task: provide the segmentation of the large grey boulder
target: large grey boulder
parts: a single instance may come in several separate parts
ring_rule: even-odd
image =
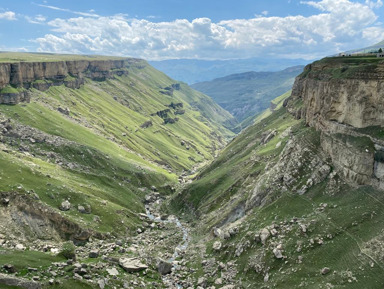
[[[142,263],[141,262],[138,258],[131,258],[123,257],[119,259],[119,264],[125,271],[130,272],[138,272],[144,270],[148,268],[148,266]]]
[[[161,259],[160,259],[157,268],[158,266],[158,272],[162,275],[170,274],[172,271],[172,264],[168,262]]]

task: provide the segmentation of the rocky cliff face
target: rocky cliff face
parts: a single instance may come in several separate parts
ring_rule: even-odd
[[[350,183],[356,185],[373,185],[380,188],[384,188],[384,180],[380,168],[384,165],[380,156],[384,150],[384,141],[382,137],[382,127],[384,123],[384,116],[382,112],[384,108],[384,61],[365,60],[350,58],[331,58],[319,61],[307,66],[302,74],[296,79],[288,106],[289,110],[298,118],[304,118],[307,124],[321,131],[321,142],[323,150],[329,155],[337,171]]]
[[[90,61],[86,60],[70,61],[38,62],[27,62],[5,63],[0,63],[0,103],[11,104],[16,104],[23,101],[29,101],[28,91],[22,90],[25,89],[35,88],[42,91],[47,90],[50,86],[64,85],[70,88],[78,88],[83,84],[85,78],[90,78],[93,80],[102,81],[117,75],[126,75],[128,72],[126,68],[133,65],[139,65],[144,61],[139,59],[127,59],[117,60],[100,60]],[[11,94],[6,88],[13,88]]]

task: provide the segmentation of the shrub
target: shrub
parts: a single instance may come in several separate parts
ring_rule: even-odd
[[[61,256],[67,259],[71,259],[75,260],[76,259],[75,248],[74,244],[70,241],[64,243],[61,250],[58,254],[58,256]]]

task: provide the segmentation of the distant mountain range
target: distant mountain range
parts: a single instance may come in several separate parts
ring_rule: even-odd
[[[291,89],[293,83],[296,76],[302,72],[304,66],[295,66],[276,72],[249,72],[231,75],[209,81],[193,84],[192,88],[204,93],[211,97],[221,106],[228,111],[240,122],[241,122],[260,113],[269,107],[271,100],[281,95]]]
[[[374,51],[376,51],[381,48],[384,49],[384,40],[380,42],[371,46],[370,46],[363,48],[355,49],[346,51],[346,53],[362,53],[366,52],[368,53]]]
[[[206,60],[184,59],[179,59],[159,61],[151,61],[149,62],[152,66],[177,80],[192,84],[199,82],[208,81],[212,80],[216,78],[223,77],[231,74],[248,72],[251,71],[279,71],[291,66],[308,64],[310,61],[302,59],[261,58],[251,58],[249,59],[225,60]]]

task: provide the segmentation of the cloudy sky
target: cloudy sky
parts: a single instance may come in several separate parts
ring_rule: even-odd
[[[384,13],[383,0],[317,0],[313,1],[283,0],[264,1],[254,0],[94,0],[29,0],[0,0],[0,51],[33,51],[67,53],[115,55],[138,57],[153,60],[186,58],[193,59],[232,59],[258,57],[300,58],[313,59],[351,49],[365,47],[384,40]]]

